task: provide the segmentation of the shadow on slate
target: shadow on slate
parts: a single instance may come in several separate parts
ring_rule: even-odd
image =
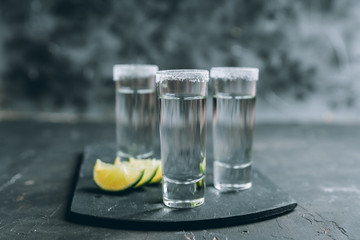
[[[171,209],[164,206],[162,200],[161,184],[151,185],[140,188],[118,193],[107,193],[99,189],[92,180],[92,173],[95,160],[99,158],[106,162],[113,162],[115,158],[115,146],[110,144],[91,144],[85,148],[83,158],[73,196],[67,216],[67,220],[83,224],[123,229],[146,230],[190,230],[230,226],[264,220],[292,211],[298,205],[288,194],[280,189],[256,169],[253,173],[253,187],[247,191],[220,193],[212,185],[211,164],[207,164],[207,185],[204,205],[191,209]]]

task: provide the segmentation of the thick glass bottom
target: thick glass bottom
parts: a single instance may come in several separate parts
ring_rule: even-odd
[[[214,187],[221,191],[238,191],[245,190],[251,188],[252,184],[251,179],[251,162],[246,164],[236,165],[232,165],[220,162],[221,161],[214,161]]]
[[[166,206],[172,208],[192,208],[200,206],[203,204],[205,199],[203,198],[191,200],[186,200],[180,201],[182,200],[177,200],[165,199],[164,197],[163,201]]]
[[[163,179],[163,201],[166,206],[173,208],[191,208],[200,206],[204,203],[205,183],[205,175],[197,179],[189,181],[179,181],[168,178],[164,176]]]

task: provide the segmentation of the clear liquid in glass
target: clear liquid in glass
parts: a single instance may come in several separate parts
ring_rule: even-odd
[[[193,94],[182,95],[168,94],[159,96],[160,120],[160,126],[161,152],[163,168],[163,200],[166,206],[177,208],[186,208],[199,206],[204,203],[205,180],[206,142],[206,97]]]
[[[242,190],[250,188],[252,184],[251,182],[252,150],[254,123],[256,96],[225,94],[218,94],[213,97],[213,140],[214,162],[214,187],[220,190],[226,191],[237,190]]]
[[[154,136],[155,124],[156,96],[155,89],[150,88],[140,89],[134,89],[127,87],[117,88],[116,97],[116,126],[117,148],[117,155],[121,158],[127,158],[131,157],[138,158],[146,158],[151,157],[154,153]]]

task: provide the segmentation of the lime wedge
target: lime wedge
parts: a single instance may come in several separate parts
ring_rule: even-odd
[[[116,157],[114,163],[114,165],[119,165],[120,163],[121,162],[119,157]]]
[[[206,170],[206,158],[204,158],[203,163],[202,161],[199,165],[201,174],[202,173],[203,174],[205,174]]]
[[[158,166],[159,164],[159,167],[156,173],[156,174],[149,183],[151,184],[155,183],[159,183],[162,179],[162,169],[161,160],[154,160],[156,159],[152,160],[155,161]]]
[[[159,161],[152,159],[139,159],[129,158],[129,161],[130,165],[136,168],[140,168],[145,169],[144,175],[140,181],[135,185],[135,189],[136,188],[151,182],[154,177],[156,176],[160,166],[160,161]]]
[[[119,164],[115,165],[103,162],[99,159],[97,159],[93,169],[93,179],[97,186],[106,191],[114,191],[112,192],[122,191],[130,188],[138,184],[141,180],[145,172],[144,168],[136,168],[132,166],[126,162],[119,162]]]

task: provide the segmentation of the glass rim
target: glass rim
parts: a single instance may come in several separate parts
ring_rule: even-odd
[[[258,68],[248,67],[212,67],[210,71],[210,77],[213,79],[217,78],[221,78],[225,80],[241,80],[254,81],[258,81],[259,77],[259,70]]]
[[[165,70],[157,71],[156,76],[156,81],[157,83],[162,81],[167,80],[181,81],[188,80],[192,82],[208,82],[209,80],[209,71],[204,69],[168,69],[170,70]]]
[[[148,77],[155,76],[155,75],[158,70],[159,69],[157,65],[147,64],[115,64],[113,67],[113,81],[118,81],[122,79],[120,78],[133,77]]]

